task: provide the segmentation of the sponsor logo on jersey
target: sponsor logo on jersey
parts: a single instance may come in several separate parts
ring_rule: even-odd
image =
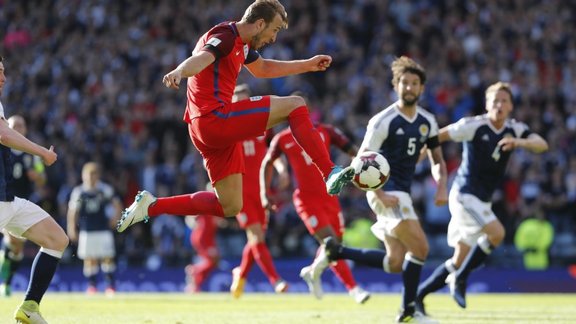
[[[405,133],[403,129],[401,128],[400,128],[396,131],[396,135],[404,135]]]
[[[481,141],[489,141],[489,136],[488,134],[484,134],[481,139],[483,140]]]
[[[294,146],[296,144],[293,142],[289,142],[291,143],[287,143],[284,147],[287,149],[288,149]]]
[[[210,45],[216,47],[222,42],[219,38],[215,37],[214,37],[210,39],[209,39],[206,44],[206,45]]]
[[[249,100],[252,101],[258,101],[262,99],[262,96],[252,96],[254,97],[250,97]]]

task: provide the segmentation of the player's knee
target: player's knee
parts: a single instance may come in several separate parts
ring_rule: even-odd
[[[414,246],[413,246],[408,249],[408,252],[413,256],[418,259],[423,261],[426,260],[429,252],[429,246],[427,242],[426,241],[422,241]]]
[[[64,235],[60,235],[56,238],[54,243],[55,247],[55,249],[59,251],[63,251],[68,247],[69,243],[69,238],[65,233]]]
[[[489,231],[487,231],[486,235],[488,239],[488,240],[493,247],[496,247],[500,245],[504,239],[505,235],[506,237],[506,231],[502,225],[498,222],[493,226],[491,226]]]
[[[504,239],[505,235],[505,229],[501,226],[496,228],[492,232],[488,234],[488,239],[490,243],[493,247],[496,247],[500,245]]]
[[[242,201],[238,201],[238,202],[229,203],[223,206],[224,215],[227,217],[234,217],[241,212],[243,205]]]
[[[403,258],[402,258],[398,256],[391,256],[387,259],[388,263],[388,268],[390,273],[399,273],[402,271],[403,261],[404,261]]]
[[[292,102],[293,109],[304,106],[306,106],[306,102],[304,98],[300,96],[290,96],[291,104]]]

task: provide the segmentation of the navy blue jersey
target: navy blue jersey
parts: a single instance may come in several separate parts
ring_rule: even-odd
[[[12,186],[13,180],[13,172],[11,150],[9,147],[0,144],[0,201],[14,201],[14,191]],[[0,103],[0,119],[5,119],[2,103]]]
[[[40,158],[28,153],[15,150],[11,150],[12,154],[13,170],[12,168],[14,194],[18,197],[26,199],[29,199],[32,194],[34,190],[34,183],[28,176],[28,170],[34,170],[37,163],[42,163]]]
[[[81,231],[95,231],[110,230],[109,219],[106,211],[114,198],[114,189],[109,185],[102,182],[98,182],[95,188],[88,190],[82,185],[76,186],[72,191],[69,203],[69,208],[77,210],[78,220],[78,226]]]
[[[419,157],[420,151],[425,144],[429,144],[430,139],[437,142],[438,130],[438,126],[434,116],[422,108],[418,106],[414,117],[410,119],[400,112],[396,102],[384,110],[372,117],[369,122],[367,127],[367,131],[360,150],[376,151],[383,155],[388,161],[391,169],[390,174],[390,178],[383,188],[386,191],[401,191],[409,193],[416,165]]]
[[[0,167],[0,201],[14,201],[13,179],[12,175],[13,171],[12,164],[11,149],[8,147],[0,144],[0,152],[1,156]]]
[[[494,128],[487,115],[480,116],[463,118],[447,127],[449,134],[454,141],[463,143],[462,160],[453,184],[460,192],[472,194],[484,202],[490,202],[495,190],[502,182],[511,153],[511,151],[502,151],[497,142],[506,137],[527,138],[531,133],[526,124],[511,119],[506,121],[503,128],[499,130]]]

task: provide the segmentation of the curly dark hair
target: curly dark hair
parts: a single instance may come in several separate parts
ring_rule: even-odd
[[[391,69],[393,73],[393,77],[391,82],[394,88],[398,84],[399,80],[403,74],[407,72],[412,73],[418,75],[422,84],[425,84],[426,80],[426,73],[424,68],[419,64],[412,59],[406,56],[402,56],[397,58],[392,62]]]

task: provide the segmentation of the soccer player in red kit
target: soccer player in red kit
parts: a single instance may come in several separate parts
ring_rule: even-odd
[[[298,214],[311,234],[321,243],[324,238],[332,237],[340,242],[344,232],[344,222],[339,202],[337,196],[329,195],[324,189],[324,182],[320,174],[314,172],[314,166],[311,159],[295,141],[292,133],[289,128],[277,134],[272,141],[262,164],[260,180],[261,184],[261,198],[265,206],[269,207],[269,201],[267,197],[268,187],[271,182],[271,173],[272,163],[278,160],[283,152],[287,157],[296,182],[293,198],[294,205]],[[324,124],[318,124],[316,128],[320,134],[326,149],[333,145],[352,156],[356,156],[357,148],[340,130],[332,126]],[[345,286],[357,303],[364,303],[371,295],[357,285],[348,264],[344,261],[339,260],[330,266],[334,273]],[[321,299],[323,294],[319,276],[314,277],[309,267],[304,267],[299,275],[307,282],[310,290],[316,298]]]
[[[231,99],[240,70],[244,65],[255,77],[274,78],[314,71],[325,71],[333,59],[326,55],[317,55],[309,59],[282,61],[262,58],[256,50],[274,42],[279,31],[288,25],[287,12],[278,0],[256,0],[246,10],[241,20],[225,22],[216,25],[199,39],[191,56],[162,78],[166,87],[178,89],[182,78],[187,78],[187,105],[183,119],[189,124],[189,132],[192,142],[202,155],[211,181],[215,189],[215,193],[203,191],[179,196],[157,198],[147,191],[140,192],[136,197],[134,203],[125,210],[116,228],[120,233],[133,224],[161,214],[186,215],[205,214],[230,217],[238,214],[243,207],[242,180],[245,169],[241,141],[262,135],[267,129],[287,120],[297,142],[310,157],[326,181],[324,190],[337,195],[344,185],[351,180],[354,170],[349,166],[345,168],[334,165],[318,133],[312,124],[303,98],[296,96],[279,97],[275,96],[253,97],[233,103]]]
[[[233,278],[230,291],[234,298],[238,298],[243,294],[246,278],[255,261],[274,288],[275,292],[279,293],[287,291],[288,285],[278,274],[274,265],[273,260],[265,241],[265,235],[268,224],[268,210],[263,208],[260,196],[259,172],[262,161],[267,151],[272,132],[269,130],[266,134],[242,141],[242,150],[245,162],[245,173],[243,177],[243,209],[236,217],[240,227],[246,231],[247,241],[242,254],[241,264],[232,270]],[[232,103],[251,97],[247,84],[241,84],[235,87]]]
[[[190,242],[200,260],[194,264],[190,264],[185,267],[186,279],[187,284],[185,290],[188,292],[199,292],[203,283],[211,272],[216,268],[220,259],[220,256],[215,239],[218,227],[217,222],[218,218],[208,215],[200,215],[193,217],[186,217],[186,224],[193,230],[190,236]]]

